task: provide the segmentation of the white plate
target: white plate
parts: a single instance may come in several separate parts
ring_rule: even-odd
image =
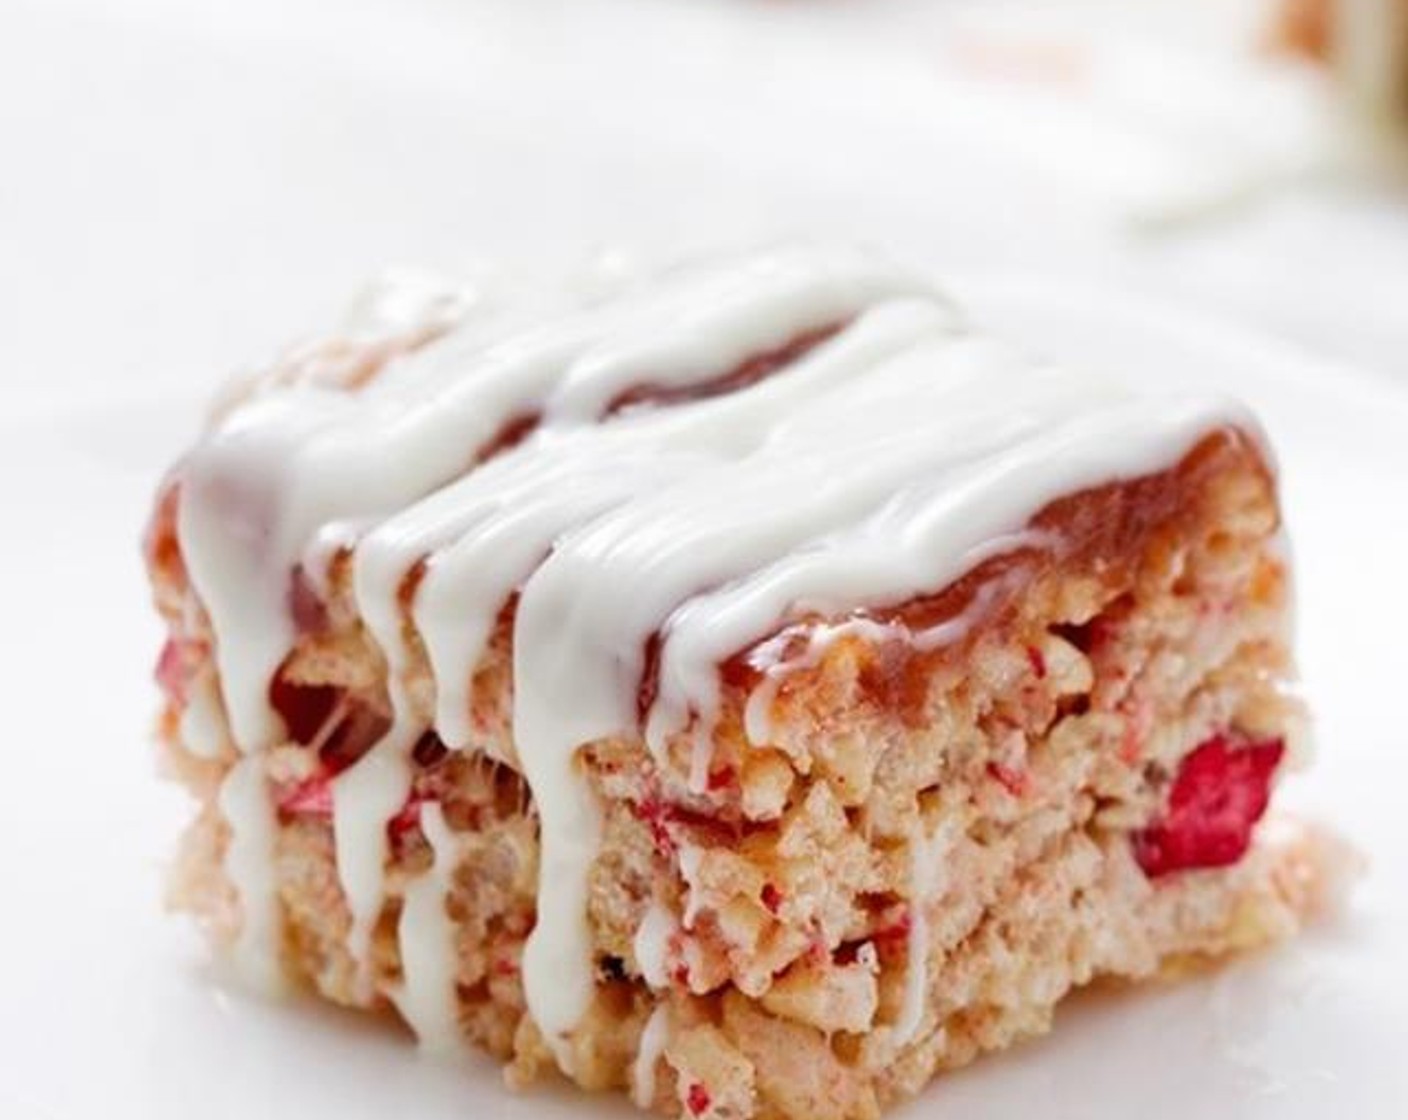
[[[396,1029],[308,1005],[270,1006],[224,990],[206,967],[192,932],[159,912],[161,867],[186,811],[182,796],[156,782],[144,733],[155,702],[148,671],[159,642],[138,566],[136,537],[159,473],[192,430],[192,403],[122,398],[27,410],[0,392],[0,502],[6,513],[0,603],[0,669],[6,718],[0,785],[0,993],[0,1116],[21,1120],[340,1119],[627,1116],[624,1104],[557,1093],[511,1096],[488,1063],[469,1056],[458,1066],[424,1062]],[[1401,1042],[1408,1034],[1407,750],[1400,710],[1408,619],[1401,579],[1408,570],[1408,393],[1352,370],[1318,365],[1279,344],[1094,295],[968,285],[978,317],[1067,360],[1135,365],[1157,378],[1194,373],[1248,398],[1262,410],[1284,459],[1287,505],[1301,561],[1303,662],[1320,715],[1322,758],[1312,776],[1293,781],[1290,799],[1340,823],[1375,860],[1348,919],[1286,949],[1182,986],[1075,1002],[1050,1038],[942,1080],[902,1115],[1171,1118],[1394,1116],[1408,1092]]]

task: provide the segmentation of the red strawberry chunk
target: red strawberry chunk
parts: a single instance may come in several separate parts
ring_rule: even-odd
[[[301,564],[291,573],[287,596],[287,609],[299,634],[316,634],[328,628],[328,612],[327,607],[310,580]]]
[[[1218,734],[1186,755],[1176,775],[1163,817],[1133,837],[1134,856],[1150,879],[1186,869],[1222,867],[1236,863],[1249,848],[1253,827],[1264,814],[1269,803],[1271,779],[1284,754],[1284,740],[1276,739],[1249,743],[1230,734]]]
[[[876,930],[872,935],[872,939],[881,950],[902,946],[907,940],[911,931],[913,920],[909,908],[902,908],[896,917],[886,925]]]
[[[312,743],[334,712],[339,698],[339,690],[331,686],[299,684],[289,679],[280,672],[271,680],[269,692],[270,703],[282,718],[290,738],[304,745]]]
[[[674,854],[675,842],[669,831],[670,809],[658,796],[653,794],[633,807],[634,813],[649,829],[654,847],[659,854],[668,858]]]
[[[278,797],[278,807],[283,813],[292,814],[331,817],[333,813],[333,798],[330,780],[323,777],[314,777],[300,783]]]
[[[688,1088],[686,1096],[686,1107],[692,1116],[699,1117],[709,1110],[712,1102],[711,1096],[708,1090],[703,1084],[697,1082],[691,1084]]]
[[[388,829],[393,838],[399,838],[419,826],[421,809],[424,800],[413,792],[401,810],[388,823]]]
[[[161,651],[154,672],[155,679],[170,703],[177,705],[184,704],[188,695],[190,683],[202,656],[204,646],[198,641],[173,637],[167,640]]]
[[[726,766],[718,770],[711,771],[708,776],[707,787],[709,791],[716,792],[730,788],[736,780],[736,770],[730,766]]]
[[[1013,797],[1020,798],[1027,792],[1028,784],[1028,776],[1025,771],[997,762],[990,762],[987,766],[987,772],[990,777],[1001,785]]]

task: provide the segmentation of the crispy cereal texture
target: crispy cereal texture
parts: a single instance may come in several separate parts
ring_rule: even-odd
[[[575,1077],[585,1088],[630,1090],[641,1104],[672,1116],[859,1120],[917,1092],[938,1072],[1046,1030],[1062,997],[1101,976],[1137,980],[1285,937],[1325,898],[1326,849],[1295,826],[1256,830],[1272,782],[1296,755],[1302,713],[1288,691],[1287,580],[1273,481],[1253,442],[1232,431],[1213,434],[1172,471],[1064,498],[1034,520],[1063,541],[1059,550],[1001,556],[931,596],[876,613],[894,635],[917,634],[983,600],[981,616],[962,639],[928,652],[904,637],[838,639],[815,664],[800,661],[764,701],[767,741],[749,742],[743,716],[764,659],[785,660],[825,618],[800,622],[722,666],[726,697],[705,793],[689,793],[687,742],[658,766],[636,738],[591,743],[583,756],[605,813],[605,842],[592,874],[590,920],[598,963],[598,997],[574,1037]],[[328,601],[304,604],[302,636],[272,690],[291,738],[265,757],[278,804],[277,868],[285,972],[337,1003],[388,1013],[400,970],[394,933],[406,883],[430,864],[419,807],[439,802],[458,853],[447,908],[458,934],[458,1010],[464,1037],[503,1060],[515,1085],[556,1068],[524,1007],[518,961],[534,922],[538,845],[532,797],[512,762],[510,604],[474,680],[475,720],[494,755],[449,753],[430,735],[419,745],[413,796],[390,827],[386,906],[375,933],[372,975],[359,974],[346,949],[350,921],[336,869],[327,784],[386,728],[385,664],[361,626],[343,570]],[[214,795],[236,756],[199,757],[181,741],[181,716],[192,695],[214,682],[209,632],[185,579],[173,529],[175,494],[159,506],[147,550],[159,605],[172,631],[160,670],[167,700],[160,732],[166,765],[200,802],[172,881],[171,900],[228,945],[243,918],[221,866],[229,836]],[[433,685],[421,664],[411,688],[428,705]],[[652,1018],[659,1050],[640,1050]]]

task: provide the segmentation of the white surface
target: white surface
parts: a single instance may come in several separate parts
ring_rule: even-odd
[[[8,0],[0,5],[0,510],[1,683],[9,730],[0,792],[0,1116],[8,1120],[248,1120],[626,1115],[621,1108],[506,1097],[486,1062],[455,1070],[420,1060],[397,1034],[314,1007],[272,1008],[224,994],[201,967],[194,937],[159,912],[160,867],[185,816],[183,798],[154,782],[140,732],[155,704],[148,671],[158,645],[134,544],[158,472],[190,434],[196,407],[218,374],[325,320],[368,275],[393,262],[464,271],[497,259],[524,273],[555,271],[606,245],[648,254],[797,234],[870,240],[949,270],[1069,277],[1221,309],[1382,373],[1408,375],[1408,209],[1387,190],[1348,182],[1293,178],[1229,211],[1156,233],[1140,220],[1164,183],[1195,195],[1233,167],[1281,167],[1315,117],[1295,76],[1247,91],[1235,66],[1199,54],[1203,25],[1221,27],[1232,0],[1176,0],[1167,30],[1128,26],[1140,4],[1087,0],[1077,7],[1104,12],[1090,83],[1001,84],[953,68],[951,13],[1027,13],[1007,0],[964,5],[923,0],[346,0],[333,23],[321,0]],[[1259,404],[1281,446],[1302,573],[1304,658],[1321,715],[1323,757],[1314,776],[1287,792],[1346,824],[1376,862],[1349,924],[1279,955],[1177,990],[1080,1003],[1053,1038],[946,1080],[909,1115],[1223,1117],[1397,1116],[1408,1093],[1408,898],[1405,734],[1398,711],[1408,563],[1408,406],[1386,380],[1310,362],[1283,346],[1144,323],[1137,308],[1113,324],[1075,295],[1070,314],[1037,314],[1036,334],[1140,364],[1202,367]],[[1025,41],[1069,46],[1072,26],[1055,17]],[[1169,344],[1130,343],[1140,326]],[[1157,62],[1168,83],[1139,80]]]
[[[425,1120],[480,1115],[511,1117],[626,1116],[625,1105],[506,1094],[486,1062],[468,1057],[459,1068],[427,1062],[397,1031],[310,1006],[268,1006],[225,991],[204,966],[192,932],[158,912],[160,869],[185,812],[181,796],[155,783],[141,731],[155,703],[148,670],[160,640],[146,605],[134,540],[158,472],[194,422],[191,407],[120,394],[101,403],[27,409],[0,397],[0,500],[26,536],[8,551],[0,607],[7,635],[1,652],[10,737],[0,789],[0,880],[6,892],[0,1020],[0,1115],[18,1120],[184,1120],[195,1112],[215,1120],[354,1120],[413,1114]],[[1352,371],[1313,364],[1285,347],[1109,299],[967,284],[978,315],[1049,353],[1094,362],[1137,362],[1156,378],[1194,370],[1249,398],[1263,413],[1284,459],[1286,495],[1302,576],[1301,638],[1310,691],[1318,708],[1322,756],[1312,776],[1292,780],[1290,799],[1344,825],[1375,861],[1347,920],[1284,950],[1177,988],[1077,1001],[1051,1038],[942,1081],[903,1115],[1043,1115],[1072,1118],[1128,1115],[1184,1120],[1191,1115],[1299,1120],[1331,1114],[1393,1117],[1408,1088],[1400,1041],[1408,1034],[1408,815],[1401,811],[1408,756],[1397,708],[1408,614],[1400,584],[1408,559],[1408,514],[1394,493],[1408,474],[1408,393]]]

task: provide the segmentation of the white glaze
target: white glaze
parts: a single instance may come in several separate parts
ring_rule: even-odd
[[[538,923],[522,959],[528,1008],[565,1069],[570,1067],[568,1037],[595,991],[586,908],[587,875],[599,842],[600,810],[577,770],[577,749],[599,738],[642,733],[658,758],[674,734],[694,735],[696,783],[707,779],[708,733],[719,700],[718,662],[803,615],[842,616],[940,588],[990,555],[1046,543],[1023,533],[1030,516],[1063,493],[1168,467],[1214,426],[1255,427],[1242,410],[1222,400],[1036,365],[997,344],[964,332],[952,309],[924,286],[856,254],[767,255],[728,271],[690,270],[518,335],[496,321],[460,330],[393,365],[357,395],[299,388],[266,395],[237,410],[188,460],[178,527],[188,569],[213,625],[226,706],[240,747],[257,751],[281,737],[266,687],[294,637],[285,604],[290,569],[305,563],[316,586],[333,547],[354,545],[354,594],[369,632],[386,655],[395,720],[387,738],[334,784],[338,868],[354,919],[353,952],[364,962],[383,899],[387,820],[401,808],[409,788],[408,750],[432,725],[452,748],[482,749],[470,715],[469,686],[503,606],[518,592],[513,634],[513,759],[530,787],[542,829]],[[714,380],[749,357],[844,319],[843,332],[754,386],[710,399],[603,415],[620,394],[642,385],[673,387]],[[416,712],[400,680],[409,662],[399,593],[405,577],[423,559],[427,564],[410,612],[436,685],[435,712]],[[475,453],[510,421],[530,412],[544,421],[522,444],[475,468]],[[662,635],[657,698],[642,729],[635,712],[647,638]],[[903,639],[939,643],[962,637],[969,618]],[[765,738],[765,698],[750,706],[750,732]],[[403,943],[422,935],[414,920],[400,930]]]
[[[387,852],[386,825],[405,804],[411,785],[411,773],[406,758],[407,744],[400,729],[396,729],[333,782],[333,825],[338,877],[352,917],[347,949],[362,971],[362,986],[370,983],[368,972],[372,935],[384,903],[384,871]]]
[[[681,919],[681,927],[686,930],[693,930],[702,908],[702,892],[699,888],[700,871],[704,852],[700,847],[687,846],[680,849],[678,856],[678,863],[681,877],[684,881],[687,889],[685,906]]]
[[[454,927],[445,909],[457,857],[457,845],[438,804],[428,803],[421,807],[420,824],[433,853],[432,867],[407,886],[399,926],[399,938],[403,983],[394,996],[396,1006],[426,1049],[440,1053],[452,1053],[461,1043],[456,1001],[458,964]]]
[[[218,686],[213,673],[203,673],[192,683],[187,696],[185,709],[181,714],[179,732],[181,741],[192,754],[205,759],[217,759],[225,753],[228,745],[227,725],[222,709]]]
[[[631,1093],[633,1102],[641,1109],[651,1109],[655,1098],[657,1065],[664,1052],[669,1036],[669,1015],[667,1005],[661,1003],[653,1010],[643,1030],[631,1075]]]
[[[651,988],[661,990],[667,987],[669,982],[668,960],[670,943],[677,930],[675,917],[668,908],[657,901],[652,901],[644,916],[633,940],[633,951],[642,977]]]
[[[275,817],[260,756],[242,757],[225,777],[216,801],[230,831],[222,868],[237,894],[240,909],[239,926],[233,954],[234,962],[243,980],[257,991],[277,993],[286,987],[281,964],[281,916],[274,870]]]

